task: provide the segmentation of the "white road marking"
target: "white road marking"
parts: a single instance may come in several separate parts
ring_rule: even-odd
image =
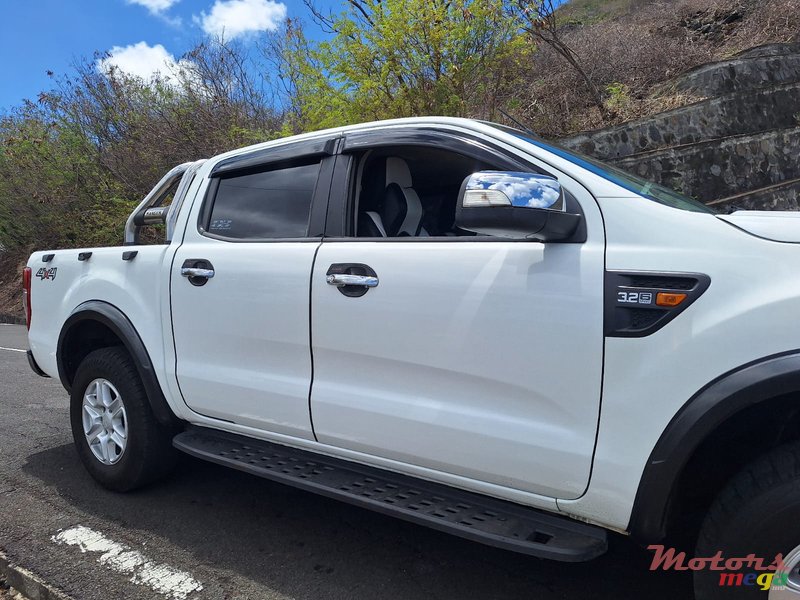
[[[0,347],[0,350],[12,351],[16,352],[20,352],[24,353],[27,351],[23,349],[10,348],[4,347]]]
[[[51,538],[55,543],[78,546],[81,552],[99,553],[97,561],[102,565],[120,573],[131,576],[130,581],[136,584],[146,585],[156,592],[175,600],[185,600],[190,593],[202,590],[203,586],[187,573],[174,568],[168,565],[155,563],[139,552],[107,538],[102,534],[82,525],[77,526],[61,531]]]

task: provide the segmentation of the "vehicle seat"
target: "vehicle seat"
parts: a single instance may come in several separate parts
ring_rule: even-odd
[[[385,161],[385,182],[382,201],[376,210],[363,211],[359,219],[358,233],[359,237],[383,237],[428,236],[422,227],[423,212],[420,200],[412,185],[412,180],[409,168],[405,160],[398,157],[387,157]]]

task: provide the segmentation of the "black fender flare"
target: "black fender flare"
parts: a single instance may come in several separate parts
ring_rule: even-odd
[[[706,385],[684,404],[665,429],[655,446],[645,467],[635,499],[628,530],[637,542],[645,544],[661,541],[666,535],[666,523],[670,496],[687,463],[697,447],[723,423],[742,410],[779,396],[800,392],[800,349],[763,358],[729,371]]]
[[[153,413],[158,422],[166,426],[175,426],[179,421],[168,404],[159,383],[151,360],[144,344],[134,326],[122,311],[113,305],[103,301],[93,300],[82,303],[74,309],[63,325],[59,335],[57,350],[57,364],[60,381],[67,391],[71,391],[71,382],[68,369],[64,362],[64,345],[72,330],[77,324],[88,320],[98,322],[105,326],[115,334],[132,357],[145,389]]]

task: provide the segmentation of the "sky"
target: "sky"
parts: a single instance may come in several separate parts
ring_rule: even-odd
[[[110,52],[113,66],[146,78],[155,69],[172,64],[207,35],[224,32],[226,38],[251,42],[261,32],[274,30],[286,16],[308,18],[308,11],[301,0],[0,0],[0,110],[0,114],[20,104],[24,98],[35,99],[39,92],[53,86],[48,71],[58,75],[70,74],[72,65],[84,58],[92,59],[95,52]],[[326,7],[338,5],[339,0],[324,0],[316,5]]]

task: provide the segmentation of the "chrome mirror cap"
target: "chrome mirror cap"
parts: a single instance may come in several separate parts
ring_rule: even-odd
[[[509,206],[525,208],[565,211],[564,192],[557,180],[551,177],[532,173],[518,172],[483,171],[471,174],[466,180],[462,203],[463,208],[471,208],[497,206]]]
[[[566,241],[580,242],[585,240],[585,229],[578,230],[583,220],[581,215],[568,212],[568,205],[579,211],[576,203],[569,204],[564,190],[555,178],[534,173],[518,172],[482,171],[467,176],[463,182],[456,207],[455,224],[461,229],[479,234],[510,239],[534,240],[543,242]]]

